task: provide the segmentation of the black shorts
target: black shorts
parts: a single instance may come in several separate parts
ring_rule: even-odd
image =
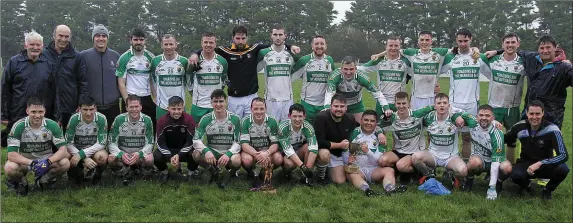
[[[401,159],[406,156],[411,155],[413,154],[407,154],[401,153],[396,150],[390,150],[400,159]]]

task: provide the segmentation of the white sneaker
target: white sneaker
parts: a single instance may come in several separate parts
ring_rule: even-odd
[[[495,186],[490,186],[488,190],[487,189],[487,193],[486,198],[489,200],[496,200],[497,198],[497,194]]]

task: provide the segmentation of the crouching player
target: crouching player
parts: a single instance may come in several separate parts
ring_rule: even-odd
[[[236,172],[241,166],[241,157],[239,153],[242,149],[239,143],[240,127],[240,118],[227,110],[227,96],[222,89],[215,89],[210,96],[212,106],[214,110],[202,117],[196,130],[193,140],[193,147],[202,153],[194,153],[193,157],[196,161],[204,166],[211,174],[211,178],[210,182],[216,182],[219,188],[223,189],[227,188],[225,182],[219,177],[221,169],[224,167],[229,170],[229,175],[234,176]],[[206,144],[203,143],[203,136],[207,136]]]
[[[168,113],[160,117],[157,121],[157,149],[153,154],[154,160],[154,164],[160,172],[160,179],[162,183],[166,183],[169,178],[169,173],[167,163],[171,163],[177,170],[177,172],[181,172],[181,162],[187,162],[187,167],[188,171],[187,176],[189,180],[198,177],[198,165],[195,161],[192,156],[193,151],[192,147],[193,143],[193,138],[195,131],[195,123],[191,115],[184,112],[184,100],[178,96],[172,96],[168,101],[167,109]]]
[[[26,175],[28,171],[33,170],[35,174],[35,185],[42,189],[53,186],[53,178],[66,172],[69,168],[69,161],[67,158],[66,144],[60,128],[56,122],[44,117],[45,111],[44,103],[41,99],[33,97],[28,100],[26,112],[28,116],[17,121],[13,126],[8,136],[7,159],[4,169],[7,176],[7,183],[9,187],[14,188],[17,194],[24,196],[28,193],[28,183],[26,179]],[[57,153],[52,153],[52,146],[57,147]]]
[[[106,167],[108,154],[105,148],[107,141],[108,129],[106,117],[97,111],[95,102],[90,96],[80,101],[79,111],[71,116],[66,129],[66,136],[68,153],[71,155],[70,164],[70,168],[68,175],[73,179],[76,184],[80,184],[85,178],[92,180],[92,184],[97,184],[101,179],[102,174]]]
[[[290,179],[292,170],[298,167],[301,171],[303,176],[300,180],[300,182],[312,187],[312,181],[313,173],[311,169],[314,165],[318,152],[318,145],[315,133],[312,125],[306,120],[306,112],[304,107],[300,104],[297,103],[290,106],[289,111],[289,119],[282,121],[279,125],[279,140],[281,148],[286,157],[283,161],[283,172],[285,175],[285,179]]]
[[[241,154],[242,166],[247,171],[249,178],[253,179],[253,190],[258,190],[261,185],[263,175],[260,173],[262,168],[267,168],[272,164],[274,168],[281,166],[283,161],[283,157],[279,151],[278,153],[278,124],[276,120],[266,114],[266,104],[264,99],[257,97],[252,100],[251,105],[251,114],[242,119],[241,126],[241,132],[240,141],[242,150]],[[252,169],[254,165],[255,170]]]
[[[492,123],[494,118],[493,108],[488,105],[481,105],[478,109],[478,119],[479,125],[471,129],[470,130],[472,140],[471,155],[468,164],[467,162],[468,176],[465,181],[462,190],[471,190],[474,180],[474,176],[483,172],[490,172],[489,188],[487,192],[486,199],[496,200],[498,195],[501,192],[503,180],[507,179],[511,173],[512,167],[510,162],[506,158],[504,143],[504,137],[503,132]]]
[[[150,117],[141,112],[142,109],[141,100],[138,96],[133,95],[129,95],[126,100],[128,112],[121,114],[115,118],[110,134],[110,138],[108,162],[112,170],[121,170],[124,185],[129,184],[134,178],[134,172],[136,175],[143,172],[144,167],[148,168],[153,167],[153,157],[152,152],[154,140],[153,133],[153,125]]]
[[[360,122],[360,127],[356,127],[351,134],[350,139],[351,142],[360,144],[361,150],[355,156],[351,155],[348,159],[348,162],[356,164],[359,168],[359,173],[347,173],[347,177],[354,186],[364,191],[366,196],[376,196],[380,194],[369,187],[368,183],[377,182],[382,182],[385,192],[388,194],[395,192],[402,192],[406,190],[406,186],[396,186],[395,183],[394,169],[387,167],[379,167],[379,160],[382,155],[384,148],[383,144],[379,142],[378,135],[382,132],[381,128],[377,126],[378,121],[378,117],[375,111],[371,110],[366,110],[362,115]],[[384,139],[383,143],[386,143]]]

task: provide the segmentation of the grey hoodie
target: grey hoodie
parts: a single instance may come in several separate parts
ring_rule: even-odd
[[[118,87],[117,77],[115,76],[116,66],[117,62],[120,56],[118,52],[106,47],[106,51],[102,53],[98,51],[94,48],[90,48],[81,52],[82,60],[85,60],[86,70],[86,76],[88,81],[88,85],[90,90],[90,94],[95,101],[98,108],[105,109],[113,105],[117,105],[120,94]]]

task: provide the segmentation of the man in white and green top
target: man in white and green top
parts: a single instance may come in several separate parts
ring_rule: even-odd
[[[176,39],[173,35],[167,34],[161,38],[161,47],[163,51],[163,54],[157,56],[152,60],[151,69],[151,73],[153,78],[156,91],[156,120],[167,113],[168,101],[172,96],[177,96],[186,99],[187,83],[188,79],[186,75],[186,71],[188,67],[188,59],[176,53],[177,43]]]
[[[496,200],[498,195],[501,192],[503,180],[507,179],[511,173],[512,169],[511,163],[506,160],[506,156],[504,142],[504,133],[493,124],[494,118],[493,108],[488,105],[480,105],[478,113],[478,125],[471,129],[472,145],[472,154],[467,165],[468,175],[463,186],[463,190],[471,190],[475,175],[484,172],[490,173],[489,188],[487,192],[486,199]]]
[[[223,168],[229,169],[230,176],[234,176],[236,172],[241,166],[241,157],[240,153],[241,149],[240,140],[240,118],[227,110],[227,96],[222,89],[217,89],[210,95],[212,106],[214,110],[201,118],[195,133],[193,140],[193,146],[197,151],[201,151],[200,155],[194,155],[194,160],[206,167],[211,173],[211,182],[215,181],[222,190],[226,187],[225,183],[219,179],[220,170]],[[206,144],[203,140],[206,134]]]
[[[278,121],[280,122],[288,118],[288,109],[293,103],[293,93],[291,79],[291,75],[296,59],[286,48],[285,43],[286,35],[284,27],[277,25],[272,29],[271,38],[273,40],[273,44],[269,47],[259,51],[258,58],[259,62],[256,70],[260,70],[264,69],[265,84],[265,99],[267,103],[267,113]]]
[[[370,61],[358,67],[358,69],[368,73],[372,72],[376,72],[377,82],[378,89],[382,92],[388,103],[389,107],[392,111],[396,111],[397,109],[395,105],[394,97],[396,93],[406,91],[406,81],[411,72],[410,66],[411,64],[409,60],[400,54],[401,45],[399,37],[388,37],[386,44],[386,56]],[[376,107],[376,112],[381,115],[384,112],[381,104],[377,102]]]
[[[80,111],[72,115],[68,123],[65,136],[66,137],[68,153],[71,155],[70,163],[71,165],[69,174],[71,178],[74,178],[76,184],[81,183],[84,178],[84,170],[88,170],[87,178],[91,178],[93,184],[98,183],[107,163],[108,154],[106,150],[108,132],[107,121],[106,117],[102,114],[97,112],[95,102],[91,97],[80,99],[79,108]]]
[[[149,168],[153,168],[153,156],[152,152],[154,144],[153,125],[150,117],[141,112],[141,102],[140,98],[134,95],[128,95],[126,102],[127,112],[116,117],[113,123],[109,134],[110,138],[109,143],[109,151],[108,162],[111,168],[117,170],[121,169],[124,185],[133,180],[133,174],[134,170],[141,171],[142,167]]]
[[[450,78],[449,98],[451,106],[462,110],[476,116],[480,92],[479,77],[481,73],[488,76],[491,71],[486,62],[487,58],[483,54],[478,58],[473,57],[470,47],[472,39],[472,34],[469,30],[462,28],[456,33],[457,51],[450,53],[445,57],[441,72],[447,74]],[[471,137],[467,128],[461,129],[463,142],[462,149],[462,156],[466,161],[470,155],[470,147]]]
[[[66,142],[63,136],[60,128],[56,122],[44,117],[45,111],[44,103],[40,98],[33,97],[28,100],[26,112],[28,116],[17,121],[12,127],[8,136],[7,159],[4,168],[7,178],[7,182],[8,186],[14,188],[17,194],[24,196],[28,193],[28,183],[26,179],[26,175],[30,170],[34,170],[35,174],[35,185],[44,188],[55,177],[63,174],[69,169],[69,160],[67,159]],[[55,145],[57,152],[53,153],[52,149]]]
[[[347,112],[353,115],[356,120],[360,120],[365,109],[365,107],[362,101],[362,95],[361,91],[363,87],[370,92],[377,101],[384,108],[384,112],[390,115],[391,111],[385,98],[381,91],[370,81],[366,73],[357,69],[357,62],[352,56],[346,56],[342,61],[342,67],[333,71],[328,80],[328,87],[325,94],[324,104],[326,108],[330,107],[330,103],[331,99],[335,93],[339,93],[345,96],[347,100],[347,105],[348,107]]]
[[[446,167],[447,170],[442,179],[446,183],[451,183],[453,187],[460,187],[460,178],[467,176],[467,169],[465,163],[458,155],[458,142],[457,129],[467,124],[471,129],[477,125],[475,118],[470,114],[458,109],[451,109],[447,95],[439,92],[435,97],[435,110],[423,117],[423,125],[427,127],[428,132],[430,139],[430,144],[428,150],[424,150],[416,152],[412,155],[412,161],[415,168],[423,175],[418,182],[422,184],[429,178],[434,177],[429,168],[440,167]]]
[[[201,40],[202,51],[199,57],[198,66],[190,65],[189,72],[192,74],[190,80],[192,84],[192,92],[190,91],[192,98],[191,114],[196,122],[200,121],[204,115],[213,111],[210,97],[214,90],[219,89],[223,89],[227,81],[227,76],[228,64],[225,58],[215,53],[214,49],[216,48],[216,36],[212,33],[204,33]]]
[[[278,130],[280,147],[285,157],[283,161],[283,171],[286,179],[289,179],[291,174],[292,170],[298,167],[301,171],[303,176],[300,180],[300,182],[310,186],[312,183],[313,174],[312,169],[318,153],[318,144],[314,129],[310,123],[306,119],[306,112],[303,105],[296,103],[289,108],[289,118],[279,124],[279,132]]]
[[[316,35],[318,36],[313,37],[312,44],[313,53],[301,57],[296,63],[294,67],[293,81],[298,78],[303,78],[303,83],[300,96],[301,103],[304,107],[306,111],[306,118],[308,122],[312,123],[319,112],[324,109],[326,90],[328,86],[327,82],[331,73],[335,69],[332,57],[326,54],[327,45],[324,36]]]
[[[118,79],[118,84],[119,90],[124,101],[127,99],[128,95],[135,95],[141,98],[142,106],[142,112],[151,117],[155,127],[155,104],[151,95],[155,98],[155,91],[151,76],[151,62],[155,56],[149,51],[145,49],[145,45],[146,35],[144,31],[138,28],[134,28],[131,32],[130,42],[131,48],[120,56],[119,60],[117,63],[116,75]]]
[[[247,171],[249,177],[254,179],[253,189],[257,190],[261,185],[263,175],[259,174],[262,169],[272,166],[275,168],[281,166],[283,161],[283,157],[279,151],[278,138],[278,122],[272,117],[266,114],[266,104],[264,99],[257,97],[252,100],[251,105],[251,114],[242,119],[241,126],[241,130],[240,141],[242,150],[241,154],[242,164],[243,168]],[[253,166],[256,169],[253,171]]]

